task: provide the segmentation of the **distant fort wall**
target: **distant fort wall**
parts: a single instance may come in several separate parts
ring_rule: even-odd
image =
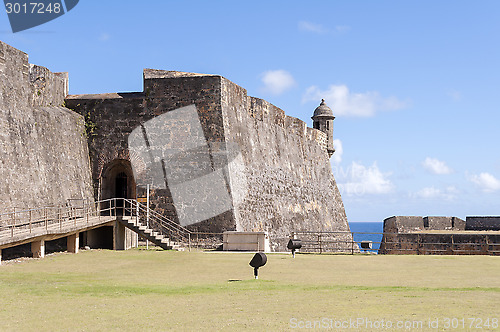
[[[44,206],[66,204],[68,199],[93,198],[89,159],[83,117],[64,107],[64,99],[68,91],[68,82],[67,73],[53,73],[43,67],[29,64],[28,55],[0,41],[0,126],[0,198],[0,213]]]
[[[458,254],[500,255],[500,217],[466,217],[466,220],[455,217],[430,216],[426,217],[416,216],[394,216],[384,220],[384,232],[379,251],[380,254],[431,254],[454,255]]]

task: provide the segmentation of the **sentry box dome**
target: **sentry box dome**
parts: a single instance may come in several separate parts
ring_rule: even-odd
[[[295,257],[295,251],[301,248],[302,246],[301,240],[299,239],[290,239],[287,245],[287,248],[291,250],[292,250],[292,253],[294,259]]]
[[[254,268],[254,273],[255,279],[258,279],[258,268],[265,265],[267,261],[267,257],[264,253],[260,252],[258,253],[256,253],[252,259],[249,264],[251,266]]]

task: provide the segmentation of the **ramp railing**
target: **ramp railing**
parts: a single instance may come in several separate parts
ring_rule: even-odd
[[[10,238],[21,236],[29,237],[32,234],[50,230],[54,232],[58,230],[62,231],[70,226],[78,227],[87,224],[92,220],[100,220],[101,216],[117,216],[117,199],[109,199],[95,202],[85,199],[69,199],[66,205],[61,205],[57,206],[53,205],[30,209],[15,209],[12,211],[0,214],[0,241],[4,242]]]
[[[181,245],[189,247],[195,247],[208,249],[209,248],[215,249],[222,244],[222,233],[200,232],[190,230],[160,213],[149,208],[149,220],[147,206],[134,199],[124,199],[124,208],[128,215],[134,216],[138,216],[137,222],[160,233],[160,234]]]

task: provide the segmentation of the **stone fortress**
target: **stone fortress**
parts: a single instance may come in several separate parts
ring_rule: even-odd
[[[467,216],[465,220],[455,217],[433,216],[393,216],[384,220],[383,236],[378,253],[383,254],[432,254],[457,255],[469,254],[492,255],[500,255],[500,217],[486,216]]]
[[[144,69],[144,88],[142,92],[83,95],[68,95],[68,74],[54,73],[43,67],[28,64],[28,55],[0,41],[0,191],[0,211],[66,204],[72,199],[95,201],[116,197],[133,199],[145,196],[147,184],[151,189],[151,208],[193,231],[220,233],[226,231],[268,232],[272,251],[284,250],[291,233],[295,231],[349,231],[343,203],[333,175],[329,159],[333,153],[333,113],[324,102],[314,111],[312,129],[301,120],[286,115],[284,111],[262,99],[248,96],[246,90],[221,76],[148,69]]]

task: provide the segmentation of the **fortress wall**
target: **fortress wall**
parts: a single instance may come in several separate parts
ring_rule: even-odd
[[[442,233],[412,233],[398,234],[393,243],[382,243],[378,254],[400,254],[423,255],[500,255],[500,235],[496,233],[487,234],[483,233],[471,233],[463,232],[459,233],[442,231]]]
[[[468,232],[465,221],[457,217],[427,216],[428,217],[406,216],[394,216],[384,220],[384,232],[379,252],[381,254],[487,254],[496,255],[500,254],[500,242],[494,242],[500,240],[500,235],[495,232],[486,233],[478,232]],[[477,227],[477,231],[493,230],[493,229],[485,227]],[[467,217],[467,221],[475,218],[477,217]],[[496,217],[483,217],[487,219]]]
[[[132,131],[147,122],[148,132],[154,131],[158,133],[158,138],[174,146],[182,146],[183,141],[190,138],[184,136],[191,130],[191,126],[201,125],[206,143],[210,145],[212,154],[217,154],[217,149],[224,140],[224,129],[220,103],[220,76],[186,76],[182,73],[151,70],[144,70],[144,93],[122,93],[70,96],[66,100],[68,107],[85,116],[88,123],[94,125],[94,133],[88,138],[92,163],[92,172],[96,191],[94,196],[99,197],[103,181],[110,180],[104,178],[107,165],[118,159],[127,161],[131,159],[128,148],[128,138]],[[178,215],[185,213],[175,209],[170,189],[152,188],[150,207],[179,223]],[[190,227],[190,229],[209,232],[217,232],[236,229],[232,209]],[[154,120],[165,114],[190,105],[196,105],[198,119],[180,119],[169,123],[162,122],[157,124]],[[137,188],[137,197],[146,197],[146,187],[143,185]],[[217,158],[218,163],[227,164],[224,154],[218,154]],[[193,163],[197,162],[196,152],[190,151],[190,157],[194,158]],[[176,208],[183,208],[184,204],[179,204]],[[207,193],[205,200],[212,198]]]
[[[92,159],[93,174],[98,196],[103,181],[107,181],[103,173],[107,165],[117,159],[130,160],[127,140],[131,132],[142,125],[147,127],[147,132],[155,131],[157,136],[150,136],[151,142],[158,139],[168,146],[182,146],[183,141],[191,139],[192,126],[201,126],[204,140],[210,151],[211,168],[204,170],[203,151],[190,149],[184,152],[191,166],[201,172],[194,180],[199,181],[206,175],[223,174],[223,191],[229,192],[230,205],[217,211],[217,216],[210,216],[188,227],[194,230],[212,232],[221,232],[227,230],[252,231],[269,231],[274,250],[284,250],[291,231],[306,230],[345,231],[349,230],[343,205],[332,172],[327,152],[318,143],[325,137],[321,132],[308,128],[303,121],[286,115],[284,111],[261,99],[247,96],[246,90],[219,76],[154,70],[146,69],[144,73],[144,93],[137,93],[70,96],[65,100],[68,106],[84,116],[93,131],[89,137],[90,154]],[[172,183],[168,182],[168,189],[153,189],[151,207],[178,222],[189,212],[188,202],[173,205]],[[192,191],[202,198],[196,204],[211,204],[219,207],[225,204],[217,183],[210,182],[215,187],[197,186]],[[196,105],[198,119],[178,118],[170,123],[159,121],[169,114],[189,105]],[[144,187],[138,189],[138,196],[145,196]]]
[[[467,216],[465,223],[465,230],[492,230],[496,231],[500,230],[500,217],[484,216]]]
[[[235,212],[238,231],[266,231],[270,233],[272,250],[286,250],[286,244],[292,231],[306,230],[311,231],[349,231],[343,204],[332,173],[331,166],[327,153],[321,147],[314,136],[303,121],[285,115],[282,110],[263,100],[247,96],[246,90],[223,78],[222,83],[222,108],[226,138],[226,142],[237,145],[241,151],[244,167],[239,171],[244,173],[244,180],[234,171],[230,171],[231,182],[240,185],[246,180],[246,193],[240,197],[241,201],[235,200]]]
[[[425,229],[432,230],[451,230],[453,227],[453,217],[432,216],[428,216],[423,218],[424,226]]]
[[[92,192],[88,153],[82,117],[62,106],[67,88],[67,79],[65,74],[55,74],[42,67],[30,65],[26,54],[0,41],[0,198],[0,211],[4,212],[15,208],[19,209],[64,204],[71,198],[92,198]]]
[[[92,95],[70,96],[66,99],[66,105],[81,115],[86,123],[88,144],[91,163],[91,168],[95,199],[101,199],[100,192],[102,174],[105,167],[115,160],[130,160],[127,142],[127,137],[133,129],[140,124],[140,118],[148,116],[145,106],[145,102],[141,95],[129,94],[104,94],[102,95]]]

